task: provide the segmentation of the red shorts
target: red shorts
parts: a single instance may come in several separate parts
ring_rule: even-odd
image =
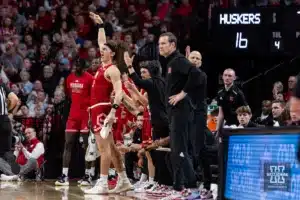
[[[85,134],[89,133],[88,124],[88,113],[86,112],[82,112],[81,116],[83,117],[81,119],[69,117],[67,122],[66,125],[66,130],[64,130],[68,133],[77,133],[79,132]]]
[[[93,127],[94,133],[96,133],[100,131],[103,125],[104,121],[109,113],[110,113],[111,109],[111,105],[101,105],[97,107],[96,107],[91,110],[92,125]]]

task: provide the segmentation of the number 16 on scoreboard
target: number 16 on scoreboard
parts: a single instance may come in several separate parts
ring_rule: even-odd
[[[248,40],[247,38],[243,38],[242,32],[237,32],[236,36],[235,47],[240,49],[244,49],[248,48]]]

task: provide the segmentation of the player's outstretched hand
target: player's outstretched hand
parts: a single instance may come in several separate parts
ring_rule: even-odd
[[[92,12],[89,13],[90,18],[95,22],[93,23],[99,24],[103,24],[103,22],[102,18],[98,15]]]

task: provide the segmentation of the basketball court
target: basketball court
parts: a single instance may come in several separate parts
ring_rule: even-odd
[[[143,193],[137,194],[132,191],[125,193],[121,195],[85,195],[82,191],[88,187],[78,187],[75,182],[71,182],[69,187],[63,186],[54,186],[54,180],[48,180],[41,182],[32,182],[34,181],[26,182],[28,181],[22,182],[0,182],[0,199],[3,200],[64,200],[153,200],[153,197],[147,197],[147,195]]]

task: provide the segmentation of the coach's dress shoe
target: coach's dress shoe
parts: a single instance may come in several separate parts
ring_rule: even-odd
[[[83,193],[88,194],[108,194],[109,190],[108,191],[108,186],[107,181],[106,181],[99,179],[98,179],[94,187],[91,188],[83,191],[85,192]]]
[[[131,190],[135,189],[134,188],[130,182],[128,178],[122,178],[118,177],[118,180],[115,188],[111,190],[109,190],[109,193],[115,194],[125,192]]]

